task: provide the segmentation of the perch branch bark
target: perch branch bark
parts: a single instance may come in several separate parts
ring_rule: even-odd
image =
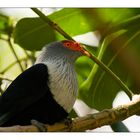
[[[45,125],[49,133],[50,132],[78,132],[87,130],[91,130],[105,125],[110,125],[117,122],[117,121],[121,121],[133,115],[138,114],[140,113],[140,96],[138,96],[133,102],[133,100],[131,101],[127,104],[119,106],[115,108],[109,109],[104,110],[98,113],[92,114],[87,115],[87,116],[75,118],[70,125],[66,125],[65,122],[59,123],[57,123],[53,125]],[[17,125],[19,126],[4,127],[0,127],[0,132],[39,132],[39,131],[36,127],[32,125],[25,126],[21,126]]]

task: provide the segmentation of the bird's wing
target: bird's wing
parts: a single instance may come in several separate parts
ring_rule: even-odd
[[[44,64],[37,64],[26,70],[15,79],[8,88],[5,92],[0,98],[0,125],[1,125],[5,122],[11,117],[14,116],[15,112],[21,111],[33,103],[37,101],[42,97],[46,94],[44,93],[50,92],[49,89],[48,85],[47,87],[48,77],[48,73],[47,66]]]

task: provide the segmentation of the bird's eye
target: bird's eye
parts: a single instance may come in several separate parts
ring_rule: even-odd
[[[66,43],[66,46],[69,47],[70,47],[70,43]]]

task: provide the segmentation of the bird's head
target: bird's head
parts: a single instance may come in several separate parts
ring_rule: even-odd
[[[47,61],[49,60],[53,60],[57,61],[61,59],[61,60],[66,59],[72,62],[76,62],[74,61],[80,56],[85,55],[89,57],[92,55],[87,51],[84,48],[80,43],[74,41],[68,40],[65,40],[61,41],[53,42],[49,44],[43,48],[42,52],[38,58],[37,61],[41,62],[45,60]]]
[[[83,46],[79,43],[74,41],[68,40],[63,40],[62,42],[63,46],[73,51],[79,52],[83,55],[85,55],[89,57],[90,57],[91,54],[87,51],[85,50]]]

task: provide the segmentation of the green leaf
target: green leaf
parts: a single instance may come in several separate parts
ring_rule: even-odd
[[[140,36],[140,28],[139,30],[131,31],[127,34],[128,38],[131,36],[133,35],[131,34],[135,34],[135,38],[133,38],[129,44],[129,50],[127,50],[131,52],[131,53],[127,60],[125,61],[129,61],[126,63],[126,67],[128,67],[129,75],[127,82],[127,84],[129,87],[133,92],[133,93],[138,94],[140,93],[140,72],[139,74],[140,68],[140,48],[139,44]]]
[[[94,62],[90,59],[86,57],[82,56],[84,57],[80,57],[76,62],[75,67],[77,75],[79,87],[88,77],[90,72],[91,71],[94,64]]]
[[[125,19],[132,14],[131,10],[129,9],[111,9],[105,8],[101,9],[91,8],[86,9],[82,8],[83,9],[77,8],[65,8],[52,14],[48,16],[51,20],[58,24],[61,28],[71,36],[79,35],[82,34],[86,33],[90,31],[94,31],[103,27],[106,29],[111,26],[109,25],[111,24],[115,24],[119,22],[121,21],[119,20]],[[24,18],[19,21],[16,26],[13,35],[15,43],[17,43],[24,48],[30,50],[40,50],[44,45],[57,40],[61,40],[65,38],[64,37],[58,33],[43,21],[39,18]],[[126,14],[121,14],[124,13]]]
[[[78,115],[74,109],[72,109],[72,110],[69,114],[70,119],[71,118],[75,118],[79,116]]]
[[[8,21],[8,17],[5,16],[0,14],[0,34],[5,32],[7,25]]]
[[[17,43],[23,47],[24,48],[30,50],[37,50],[41,49],[44,45],[53,41],[65,39],[62,37],[63,36],[59,34],[46,23],[39,18],[23,18],[25,19],[21,19],[17,24],[13,34],[15,43]],[[54,13],[49,16],[48,17],[60,26],[65,31],[71,36],[73,36],[85,33],[89,31],[94,30],[96,26],[94,20],[95,22],[94,18],[90,18],[90,20],[87,20],[86,16],[88,15],[88,17],[92,17],[92,10],[84,9],[64,9]],[[91,24],[91,25],[89,24],[90,22]]]
[[[90,72],[91,71],[94,64],[94,62],[89,58],[85,56],[80,57],[77,61],[76,60],[75,67],[77,75],[79,87],[88,77]],[[98,55],[98,51],[99,49],[98,48],[94,48],[87,46],[86,49],[96,56]]]
[[[139,25],[140,19],[140,15],[139,14],[134,16],[133,16],[127,19],[122,21],[114,26],[111,26],[105,34],[105,35],[110,34],[114,32],[122,29],[135,31],[137,28],[137,31],[140,27],[140,23]]]
[[[12,24],[13,26],[13,22],[8,16],[1,14],[0,14],[0,34],[10,34],[11,33],[13,29]]]
[[[106,73],[96,64],[95,64],[87,80],[80,86],[79,93],[80,98],[88,105],[96,109],[101,110],[105,108],[110,108],[112,107],[112,103],[117,93],[121,90],[119,85],[109,76],[110,75]],[[121,41],[123,37],[124,33],[127,34],[127,32],[122,32],[122,31],[117,34],[119,35],[115,34],[114,37],[112,34],[111,36],[107,38],[107,42],[103,42],[102,46],[99,53],[98,58],[99,59],[109,66],[112,71],[118,76],[119,76],[122,81],[126,81],[127,79],[128,74],[126,70],[122,64],[121,61],[119,61],[118,57],[114,57],[115,54],[114,53],[111,48],[112,44],[120,42],[119,43],[118,47],[122,47],[126,41],[127,40]]]

